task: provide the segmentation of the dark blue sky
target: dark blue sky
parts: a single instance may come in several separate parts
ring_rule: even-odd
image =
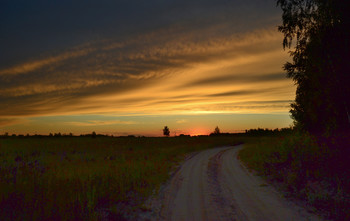
[[[1,34],[0,45],[0,67],[7,67],[31,58],[53,52],[60,51],[88,42],[107,39],[123,39],[143,33],[175,26],[180,26],[182,30],[205,28],[222,23],[230,24],[228,32],[240,32],[263,27],[276,21],[280,13],[273,0],[252,0],[248,1],[242,0],[155,0],[147,1],[141,0],[137,1],[123,0],[125,1],[100,0],[96,1],[80,0],[39,1],[35,0],[6,0],[0,2],[0,30]]]

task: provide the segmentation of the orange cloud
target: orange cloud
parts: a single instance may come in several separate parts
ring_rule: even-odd
[[[112,120],[104,121],[94,120],[90,120],[92,121],[82,122],[66,122],[65,124],[71,125],[74,126],[84,126],[82,127],[91,126],[97,126],[114,125],[128,125],[137,124],[137,122],[132,121],[128,121]]]
[[[52,65],[56,63],[76,57],[83,56],[94,51],[94,49],[90,48],[85,48],[76,50],[66,52],[62,54],[41,59],[28,62],[16,65],[12,67],[6,69],[0,70],[0,75],[12,75],[21,74],[34,71],[39,69],[43,67]]]
[[[204,36],[211,30],[206,30],[201,33],[177,33],[173,31],[156,32],[123,42],[102,41],[85,46],[81,46],[79,50],[27,63],[8,69],[0,71],[0,78],[5,82],[0,88],[1,98],[4,108],[0,109],[0,116],[30,116],[80,114],[97,114],[138,115],[167,114],[238,113],[253,113],[288,112],[288,102],[281,104],[262,104],[258,102],[281,100],[293,100],[295,89],[293,83],[282,74],[281,66],[288,58],[288,54],[282,50],[280,42],[282,37],[275,29],[263,29],[244,34],[219,35],[198,39],[198,35]],[[95,122],[87,122],[88,126]]]
[[[20,124],[27,122],[28,122],[28,120],[20,118],[0,118],[0,127],[15,125]]]

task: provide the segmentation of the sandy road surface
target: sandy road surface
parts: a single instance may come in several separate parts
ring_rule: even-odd
[[[165,189],[163,204],[160,214],[160,220],[271,220],[275,221],[280,220],[319,220],[318,218],[284,199],[270,186],[269,186],[260,178],[251,174],[245,169],[237,158],[237,154],[242,145],[232,147],[224,147],[206,150],[198,153],[186,160],[176,172]]]

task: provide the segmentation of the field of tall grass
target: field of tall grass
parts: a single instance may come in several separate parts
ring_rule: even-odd
[[[144,200],[162,183],[166,181],[172,168],[188,153],[218,146],[234,144],[240,142],[239,138],[227,137],[207,137],[139,138],[129,137],[123,138],[101,137],[94,138],[90,137],[27,137],[15,138],[10,137],[0,139],[0,220],[7,220],[121,220],[139,209]]]
[[[350,172],[349,168],[350,164],[349,149],[350,140],[346,137],[323,140],[317,139],[311,135],[297,133],[284,137],[261,137],[245,144],[245,148],[240,151],[239,157],[249,168],[266,177],[273,183],[278,185],[285,192],[286,196],[296,198],[303,201],[310,209],[314,210],[328,218],[335,220],[350,220]]]

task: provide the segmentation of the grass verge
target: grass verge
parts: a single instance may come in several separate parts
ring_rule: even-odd
[[[306,203],[309,207],[314,209],[322,214],[326,217],[336,220],[350,220],[350,200],[349,143],[349,139],[345,137],[330,138],[321,140],[307,134],[296,134],[298,133],[284,137],[263,137],[246,144],[239,154],[239,158],[250,168],[279,186],[286,192],[287,196],[296,198]]]

